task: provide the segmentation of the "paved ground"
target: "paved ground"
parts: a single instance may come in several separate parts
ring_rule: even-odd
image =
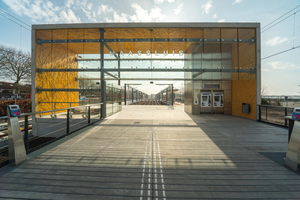
[[[221,115],[210,115],[192,116],[183,112],[183,106],[170,107],[166,106],[124,106],[121,113],[111,116],[106,120],[51,145],[39,152],[29,155],[30,160],[18,167],[7,167],[0,170],[0,197],[11,199],[114,199],[248,199],[300,199],[300,176],[262,155],[266,153],[286,152],[287,146],[287,129],[233,116]]]

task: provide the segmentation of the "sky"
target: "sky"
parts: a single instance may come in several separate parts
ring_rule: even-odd
[[[267,58],[269,56],[300,45],[300,6],[275,22],[280,22],[273,26],[264,27],[289,11],[300,5],[300,0],[188,0],[76,0],[0,0],[0,22],[1,26],[0,35],[0,44],[11,46],[24,51],[31,51],[31,35],[30,28],[32,24],[73,23],[128,22],[217,22],[221,23],[232,22],[260,22],[262,29],[261,37],[262,77],[262,85],[265,85],[267,95],[300,95],[300,47],[278,55]],[[153,89],[154,86],[148,85],[144,85],[137,88],[147,93],[161,90],[162,86]],[[176,82],[175,87],[182,87],[182,83]],[[13,20],[19,24],[11,22],[8,18]]]

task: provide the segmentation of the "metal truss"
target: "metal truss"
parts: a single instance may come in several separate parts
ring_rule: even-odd
[[[37,38],[37,44],[41,45],[45,44],[56,43],[102,43],[100,42],[109,43],[115,43],[119,42],[123,43],[128,42],[203,42],[207,42],[211,43],[215,42],[218,43],[223,42],[228,43],[232,43],[236,42],[241,43],[248,43],[252,44],[256,41],[255,40],[254,38],[246,39],[227,39],[217,38],[213,39],[207,38],[149,38],[133,39],[135,38],[129,39],[79,39],[71,39],[51,40],[44,40]],[[107,49],[111,50],[110,48]]]
[[[255,72],[255,68],[247,69],[207,69],[203,68],[193,69],[180,68],[182,69],[176,68],[120,68],[122,69],[114,68],[105,68],[107,69],[103,69],[104,73],[109,72],[119,72],[117,71],[124,72],[194,72],[198,73],[213,72],[223,72],[232,73],[236,72],[243,73],[247,73],[254,74]],[[101,68],[81,68],[83,69],[77,68],[63,68],[59,69],[53,68],[46,69],[42,68],[37,68],[37,72],[39,73],[48,72],[101,72]]]

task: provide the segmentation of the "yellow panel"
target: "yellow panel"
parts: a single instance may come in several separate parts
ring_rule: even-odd
[[[51,44],[47,44],[41,45],[36,44],[36,67],[39,68],[48,68],[52,67],[52,62],[51,58],[52,58]],[[53,98],[53,96],[51,92],[46,92],[42,93],[37,93],[36,96],[36,112],[48,110],[53,110],[53,104],[45,103],[38,103],[41,102],[52,102]],[[36,87],[47,88],[52,88],[53,85],[52,72],[48,72],[50,73],[41,73],[43,74],[36,73]],[[36,33],[36,38],[44,40],[51,40],[52,38],[52,31],[50,30],[37,30]],[[51,113],[46,113],[49,114]]]
[[[254,80],[233,80],[232,83],[232,114],[235,115],[243,117],[252,119],[256,119],[256,81]],[[242,113],[242,103],[246,103],[251,105],[250,106],[251,110],[249,114]]]
[[[204,38],[211,39],[216,39],[220,38],[220,28],[207,28],[205,29],[204,30]]]
[[[37,67],[44,68],[48,68],[53,67],[58,69],[61,68],[78,68],[78,63],[74,61],[78,54],[68,48],[69,43],[55,43],[55,41],[51,44],[46,44],[40,45],[36,44],[37,53],[36,54],[36,63]],[[78,76],[78,72],[46,72],[48,73],[37,74],[36,81],[37,87],[48,88],[78,88],[78,84],[74,78]],[[37,102],[50,102],[48,103],[44,103],[36,104],[36,110],[39,111],[52,110],[55,108],[53,102],[68,102],[73,101],[78,102],[78,92],[43,92],[41,93],[37,93],[36,96]],[[36,37],[40,39],[58,40],[59,39],[68,39],[68,36],[72,37],[77,35],[79,31],[68,33],[68,30],[36,30]],[[64,108],[69,107],[70,103],[59,103],[56,105],[56,109]],[[78,104],[72,104],[72,106],[78,106]],[[46,115],[51,113],[45,113]]]
[[[235,115],[252,119],[256,119],[256,75],[247,73],[239,73],[237,78],[236,76],[232,81],[232,114]],[[238,68],[246,69],[255,68],[256,66],[256,57],[255,48],[256,50],[255,44],[245,43],[238,43]],[[255,36],[255,29],[239,29],[238,32],[239,39],[249,39]],[[246,103],[250,105],[251,110],[249,114],[242,113],[242,103]],[[236,52],[233,52],[233,56],[235,59]],[[234,51],[234,47],[233,50]]]

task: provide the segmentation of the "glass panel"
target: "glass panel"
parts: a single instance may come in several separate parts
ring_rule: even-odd
[[[237,29],[223,29],[225,28],[221,29],[221,40],[222,38],[221,47],[221,62],[222,68],[227,69],[233,69],[238,68],[238,57],[237,38]],[[238,73],[222,73],[222,79],[237,80],[238,78]],[[235,40],[233,41],[227,42],[228,40],[229,39]]]
[[[240,39],[239,46],[239,67],[243,69],[248,69],[255,68],[256,64],[256,47],[255,42],[241,42],[241,40],[243,40],[247,39],[247,40],[251,39],[255,39],[255,29],[240,29],[238,30],[239,36],[239,41]],[[239,80],[255,80],[255,74],[243,73],[242,72],[239,76]]]
[[[202,101],[207,101],[207,96],[202,96]]]
[[[207,69],[216,69],[221,68],[221,54],[220,33],[220,29],[216,28],[206,29],[208,28],[204,29],[204,37],[206,41],[204,41],[204,46],[203,63],[203,67]],[[203,79],[221,79],[221,73],[219,72],[204,72],[202,76]]]

